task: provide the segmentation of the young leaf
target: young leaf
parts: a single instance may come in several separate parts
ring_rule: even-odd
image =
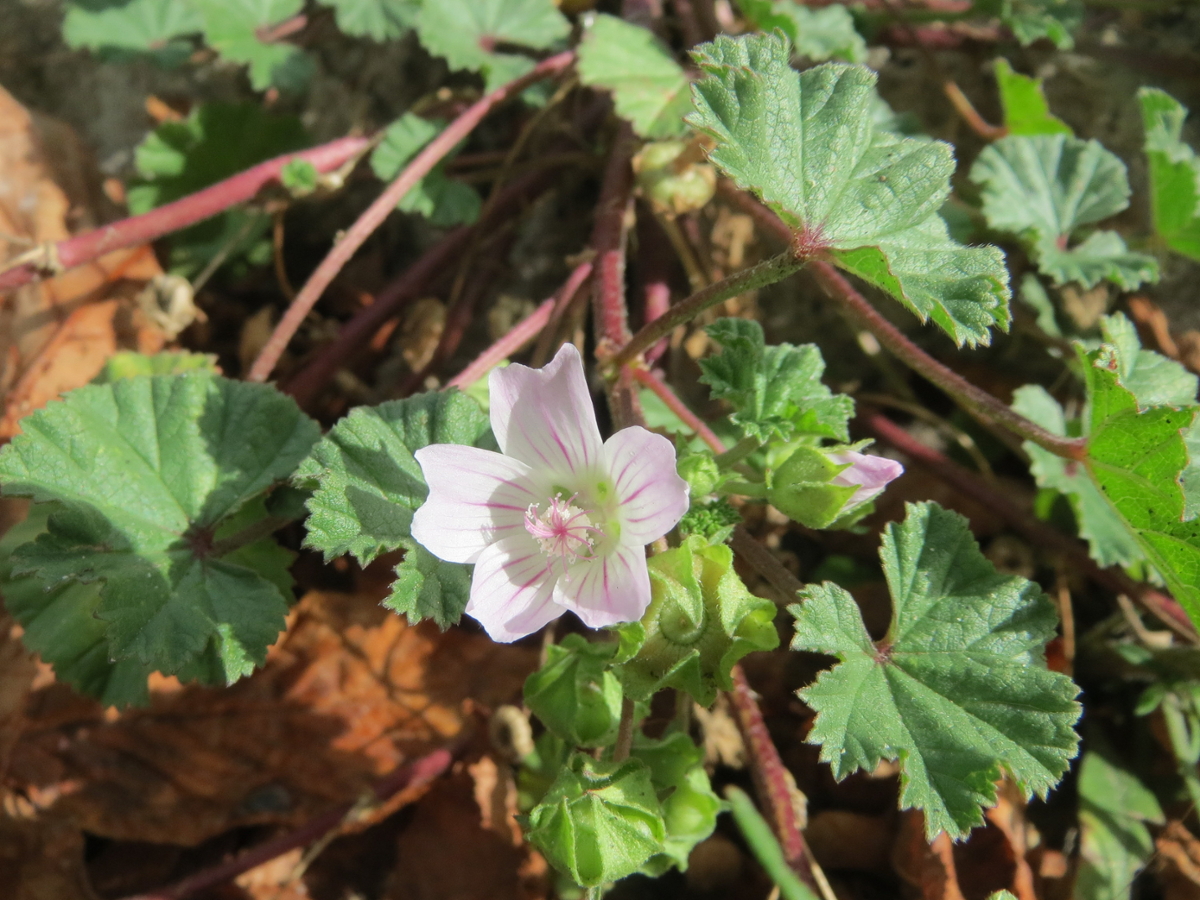
[[[863,66],[825,64],[798,74],[790,68],[787,42],[778,35],[754,35],[735,38],[721,36],[695,50],[695,59],[706,76],[692,88],[696,110],[688,121],[717,140],[710,159],[741,186],[754,191],[797,232],[797,243],[814,253],[823,252],[838,265],[888,291],[923,320],[931,318],[959,343],[987,343],[991,326],[1007,327],[1009,290],[1002,254],[994,247],[967,248],[952,241],[938,211],[949,193],[954,161],[949,146],[935,141],[903,138],[878,129],[872,120],[875,75]]]
[[[146,137],[135,152],[139,179],[128,189],[127,200],[131,214],[141,214],[209,186],[272,157],[306,148],[310,142],[298,118],[270,115],[254,104],[210,104],[197,107],[184,122],[165,122]],[[261,239],[269,224],[269,218],[258,211],[237,207],[172,235],[171,267],[189,275],[200,272],[218,252],[252,252],[256,246],[266,246]]]
[[[437,227],[445,227],[474,222],[481,210],[481,200],[477,191],[468,185],[447,177],[444,172],[444,165],[454,154],[452,153],[414,186],[400,201],[397,208],[404,212],[416,213],[429,218],[431,224]],[[408,162],[445,128],[445,123],[439,120],[428,120],[407,112],[388,127],[381,142],[371,155],[371,165],[376,175],[384,181],[390,181],[396,177]]]
[[[612,92],[617,113],[631,122],[636,133],[646,139],[660,139],[682,135],[686,130],[683,118],[691,109],[689,82],[682,68],[648,29],[628,23],[613,16],[600,14],[587,32],[579,48],[578,72],[582,83]]]
[[[73,48],[85,47],[100,54],[102,58],[120,59],[140,55],[148,55],[161,65],[172,67],[182,64],[192,52],[192,43],[180,38],[203,31],[203,20],[192,3],[175,0],[75,0],[68,3],[62,29],[64,43]]]
[[[219,555],[220,541],[262,516],[248,502],[288,475],[318,437],[318,427],[287,398],[269,386],[230,381],[201,370],[181,375],[132,378],[81,388],[23,420],[23,433],[0,453],[0,479],[7,494],[60,503],[45,535],[13,552],[13,574],[35,576],[45,582],[103,582],[97,616],[105,623],[110,659],[132,658],[147,667],[181,675],[202,666],[204,676],[230,682],[252,670],[281,629],[288,600],[279,588],[288,578],[280,557],[246,547]]]
[[[334,8],[339,29],[346,34],[361,37],[366,37],[378,42],[399,38],[414,26],[421,6],[421,0],[323,0],[324,4]]]
[[[734,409],[730,419],[747,435],[765,443],[773,439],[786,441],[798,436],[819,436],[848,442],[848,422],[854,411],[853,399],[843,394],[834,395],[820,380],[825,367],[820,351],[815,345],[794,346],[790,344],[766,346],[762,326],[750,319],[724,318],[709,326],[706,333],[722,348],[720,353],[701,360],[702,382],[710,385],[714,397],[729,401]]]
[[[999,15],[1003,23],[1009,27],[1022,46],[1027,46],[1040,39],[1049,39],[1059,50],[1070,50],[1074,47],[1073,32],[1082,25],[1084,8],[1081,0],[986,0],[978,4],[979,11]]]
[[[1189,463],[1188,447],[1182,432],[1193,425],[1197,407],[1158,407],[1142,410],[1135,394],[1120,382],[1120,352],[1112,345],[1087,353],[1080,350],[1088,389],[1088,444],[1087,469],[1096,485],[1117,513],[1193,621],[1200,622],[1200,519],[1184,519],[1186,504],[1181,478]]]
[[[615,762],[598,761],[583,753],[575,753],[540,803],[530,812],[528,838],[558,870],[567,873],[578,885],[593,886],[617,880],[638,871],[652,856],[663,851],[666,834],[661,810],[647,766],[637,759]]]
[[[312,73],[312,61],[297,47],[282,41],[265,42],[258,37],[260,29],[271,27],[297,14],[304,6],[303,0],[188,0],[198,11],[203,20],[206,42],[225,59],[248,65],[251,84],[254,90],[261,91],[273,86],[286,90],[301,90],[308,82]]]
[[[855,28],[853,17],[846,5],[836,4],[814,9],[793,0],[738,0],[738,7],[758,30],[766,32],[781,30],[787,35],[797,55],[816,62],[835,59],[856,63],[866,62],[867,54],[866,42]]]
[[[1091,752],[1084,755],[1078,782],[1080,805],[1079,817],[1081,834],[1080,864],[1075,894],[1083,900],[1128,900],[1134,878],[1150,859],[1154,851],[1154,841],[1145,823],[1162,824],[1165,818],[1157,799],[1134,775],[1115,765],[1099,753]]]
[[[1193,149],[1181,139],[1183,125],[1187,115],[1187,109],[1163,91],[1152,88],[1141,88],[1138,93],[1145,131],[1145,151],[1149,164],[1151,199],[1155,230],[1173,250],[1195,259],[1200,259],[1200,160]]]
[[[1090,556],[1102,567],[1114,565],[1129,566],[1144,559],[1144,553],[1092,480],[1084,466],[1064,459],[1027,440],[1022,446],[1031,459],[1030,470],[1040,487],[1056,490],[1068,497],[1074,512],[1080,537],[1088,542]],[[1063,409],[1045,389],[1036,385],[1027,385],[1014,392],[1013,408],[1055,435],[1068,436],[1068,427]]]
[[[910,505],[904,523],[888,525],[880,552],[893,602],[893,619],[886,638],[877,645],[870,640],[852,596],[832,582],[807,587],[802,602],[789,608],[797,620],[793,648],[836,656],[842,661],[799,694],[818,714],[809,740],[821,744],[821,759],[830,763],[838,780],[857,769],[873,770],[882,759],[901,760],[901,808],[922,807],[930,838],[942,830],[959,837],[983,821],[981,807],[996,802],[996,781],[1005,770],[1027,791],[1044,796],[1060,779],[1079,742],[1072,726],[1080,714],[1071,679],[1046,669],[1041,655],[1056,626],[1055,608],[1033,583],[1017,576],[999,574],[980,551],[962,517],[930,503]]]
[[[1043,90],[1041,80],[1023,75],[1014,71],[1006,59],[998,58],[994,66],[1004,115],[1005,129],[1009,135],[1073,134],[1071,129],[1061,120],[1051,114]]]
[[[553,0],[437,0],[423,4],[417,20],[417,27],[421,42],[431,54],[444,57],[452,68],[483,72],[487,90],[492,90],[530,70],[534,64],[528,57],[492,50],[498,44],[513,44],[537,50],[547,49],[570,33],[570,24],[558,10]]]
[[[295,472],[296,482],[316,488],[308,503],[306,546],[322,551],[327,559],[350,552],[364,566],[384,551],[407,548],[405,559],[397,568],[397,579],[385,604],[415,622],[431,617],[443,628],[458,621],[468,600],[471,569],[437,559],[413,541],[410,529],[414,511],[423,503],[429,490],[412,452],[433,443],[458,443],[495,449],[487,417],[475,401],[458,391],[428,393],[371,407],[358,407],[331,429]]]
[[[1030,250],[1040,270],[1057,284],[1078,281],[1088,288],[1105,278],[1128,290],[1159,277],[1153,257],[1127,251],[1123,240],[1114,232],[1096,231],[1074,247],[1069,246],[1079,229],[1107,218],[1127,208],[1130,191],[1123,162],[1095,141],[1084,141],[1062,134],[1005,137],[984,149],[971,170],[971,179],[982,186],[983,212],[991,228],[1017,234]]]

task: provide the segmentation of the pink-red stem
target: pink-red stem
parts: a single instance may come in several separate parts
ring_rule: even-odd
[[[418,154],[336,243],[299,292],[254,362],[247,376],[248,380],[262,382],[267,380],[287,345],[321,295],[346,263],[395,208],[398,202],[456,146],[498,105],[538,81],[562,72],[575,62],[574,51],[567,51],[544,60],[528,73],[483,97],[460,115]]]
[[[726,448],[719,438],[672,390],[669,386],[652,371],[639,367],[630,367],[630,373],[635,380],[653,392],[684,424],[690,428],[717,454],[724,452]]]
[[[143,214],[124,219],[57,243],[48,255],[55,269],[69,269],[89,262],[113,251],[149,242],[218,214],[240,203],[253,199],[264,186],[278,179],[282,168],[294,160],[308,161],[320,174],[336,170],[362,152],[371,143],[367,137],[345,137],[311,149],[274,158],[209,187]],[[11,289],[33,281],[41,272],[37,262],[27,262],[0,273],[0,291]]]

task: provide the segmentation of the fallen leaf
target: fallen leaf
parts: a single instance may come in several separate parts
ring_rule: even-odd
[[[9,782],[20,786],[38,807],[95,835],[130,841],[143,840],[191,846],[232,828],[258,824],[296,825],[336,805],[363,797],[373,782],[409,760],[450,744],[470,725],[472,705],[491,707],[518,697],[524,678],[536,665],[536,654],[455,629],[443,634],[434,626],[412,626],[378,606],[379,596],[310,593],[294,609],[286,637],[270,652],[265,669],[227,689],[154,684],[149,708],[108,714],[56,684],[31,697],[28,729],[13,751]]]
[[[0,817],[0,882],[3,886],[6,900],[96,900],[84,868],[84,838],[80,830],[59,822],[43,820],[37,817],[26,818],[12,814],[17,801],[10,795],[5,797]]]
[[[21,629],[8,615],[0,611],[0,784],[7,770],[10,752],[24,729],[26,703],[37,668],[34,656],[26,651],[20,639]]]
[[[898,875],[915,889],[924,900],[965,900],[959,887],[952,841],[943,831],[932,843],[926,841],[924,815],[916,809],[901,812],[899,832],[892,850],[893,866]]]
[[[855,870],[887,874],[890,870],[890,849],[895,839],[894,826],[890,816],[863,814],[845,810],[823,810],[813,817],[805,830],[805,837],[814,856],[824,870]]]
[[[1156,865],[1165,900],[1197,900],[1200,896],[1200,842],[1181,821],[1170,821],[1156,839]]]

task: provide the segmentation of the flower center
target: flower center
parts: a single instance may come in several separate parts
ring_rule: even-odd
[[[602,531],[593,525],[588,512],[572,504],[578,495],[565,500],[561,493],[555,495],[542,510],[538,504],[531,504],[525,515],[525,526],[527,531],[538,543],[541,550],[547,557],[560,559],[566,567],[581,557],[590,556],[594,549],[596,536]]]

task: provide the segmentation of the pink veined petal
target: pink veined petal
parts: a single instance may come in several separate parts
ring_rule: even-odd
[[[612,553],[592,559],[579,561],[569,569],[567,574],[559,578],[554,590],[554,599],[557,604],[574,612],[590,628],[599,628],[640,619],[650,602],[651,591],[644,547],[619,545]]]
[[[688,484],[677,474],[675,450],[670,441],[639,426],[633,426],[621,430],[609,438],[604,445],[607,469],[613,480],[619,509],[617,514],[621,523],[620,544],[642,546],[661,537],[677,524],[689,507]]]
[[[885,457],[858,453],[854,450],[828,454],[828,458],[837,464],[850,466],[840,472],[832,479],[831,483],[842,486],[858,485],[857,489],[846,505],[855,506],[873,498],[882,492],[888,483],[901,475],[904,471],[903,465],[896,461]]]
[[[562,346],[552,361],[540,370],[516,364],[492,372],[489,379],[491,424],[498,443],[503,452],[554,478],[593,471],[601,461],[601,439],[579,351],[570,343]]]
[[[414,456],[421,467],[429,488],[428,498],[413,516],[412,536],[435,555],[449,562],[473,563],[489,545],[510,535],[525,534],[524,515],[529,506],[540,499],[531,492],[529,467],[518,461],[491,451],[457,444],[435,444],[416,450]]]
[[[510,537],[490,546],[479,556],[473,575],[469,601],[465,611],[479,622],[494,641],[508,643],[532,633],[566,611],[554,601],[554,578],[548,569],[546,559],[533,540],[527,537]]]

